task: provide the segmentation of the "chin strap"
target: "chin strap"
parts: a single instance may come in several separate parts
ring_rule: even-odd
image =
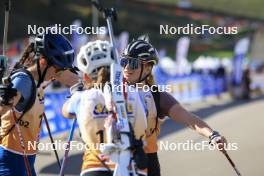
[[[146,80],[147,77],[151,75],[151,72],[147,74],[142,78],[141,78],[143,73],[143,69],[144,65],[142,63],[141,65],[141,69],[140,74],[138,79],[139,80],[133,83],[128,82],[125,78],[124,80],[129,84],[127,85],[135,85],[137,83],[141,83],[141,82]]]
[[[144,65],[142,63],[141,65],[141,70],[139,78],[140,79],[136,82],[138,83],[142,83],[140,82],[145,81],[146,78],[150,75],[151,75],[151,72],[147,74],[144,76],[143,75],[143,79],[142,77],[141,79],[143,72],[144,67],[143,69]]]
[[[145,81],[147,77],[151,75],[151,73],[150,73],[146,75],[137,82],[140,83],[143,81]]]
[[[39,59],[37,62],[37,67],[38,77],[38,81],[37,88],[41,87],[40,86],[44,81],[47,71],[50,66],[49,64],[47,65],[43,72],[43,74],[41,73]]]

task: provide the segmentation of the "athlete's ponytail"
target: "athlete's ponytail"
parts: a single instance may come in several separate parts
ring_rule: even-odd
[[[148,86],[152,86],[156,84],[155,81],[153,74],[150,74],[146,79],[146,83]]]
[[[92,87],[97,88],[103,88],[104,84],[109,81],[110,81],[110,71],[109,67],[103,67],[99,68],[99,69],[97,73],[97,76],[90,82],[85,82],[85,88],[87,89],[94,88]]]
[[[15,67],[14,65],[13,71],[20,68],[32,66],[34,63],[34,53],[35,55],[34,43],[30,43],[27,47],[22,56],[20,60],[16,62]]]
[[[99,85],[103,85],[108,81],[110,80],[110,69],[106,67],[101,67],[99,71],[98,70],[97,79],[95,83],[95,84]]]

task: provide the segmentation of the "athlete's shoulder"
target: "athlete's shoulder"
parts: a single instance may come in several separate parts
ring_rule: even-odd
[[[160,101],[159,105],[161,110],[161,114],[168,116],[169,111],[175,104],[179,104],[179,103],[170,93],[166,92],[160,92]]]
[[[100,89],[92,88],[84,91],[83,92],[83,98],[90,99],[96,99],[100,97],[103,97],[103,93]]]
[[[25,70],[18,70],[12,73],[11,74],[10,78],[13,85],[13,88],[17,89],[21,94],[22,92],[22,96],[26,96],[31,94],[32,90],[34,93],[33,83],[34,85],[34,80],[30,72],[29,72]]]
[[[28,73],[22,72],[17,72],[13,74],[12,74],[10,78],[11,78],[12,83],[16,86],[18,84],[23,83],[23,86],[25,87],[29,87],[33,86],[31,85],[32,83],[30,75],[26,74]]]

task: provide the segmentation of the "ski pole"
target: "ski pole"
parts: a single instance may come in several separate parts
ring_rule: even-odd
[[[62,165],[60,170],[60,174],[58,175],[63,176],[64,176],[64,172],[66,164],[66,163],[68,156],[70,148],[70,144],[73,138],[73,136],[76,124],[77,119],[76,117],[73,121],[70,132],[67,144],[67,149],[65,151],[63,160]]]
[[[9,18],[9,14],[11,7],[11,0],[6,0],[5,3],[5,12],[4,29],[3,37],[2,50],[2,55],[0,57],[0,77],[1,81],[0,82],[2,82],[2,78],[7,75],[7,60],[8,60],[6,56],[7,41],[8,29]]]
[[[10,10],[11,6],[11,0],[6,0],[5,3],[5,19],[4,28],[3,43],[3,53],[4,57],[6,53],[7,37],[8,31],[9,15]]]
[[[3,45],[2,52],[3,56],[0,56],[0,67],[1,71],[0,76],[1,82],[4,83],[4,84],[0,86],[0,89],[7,90],[7,89],[16,94],[16,90],[10,86],[13,84],[10,84],[9,80],[4,81],[3,78],[3,77],[7,75],[8,71],[7,66],[7,60],[8,60],[6,56],[7,43],[8,27],[9,19],[9,15],[11,7],[11,0],[6,0],[5,3],[5,13],[4,28],[3,41]],[[23,138],[22,133],[19,126],[19,119],[16,118],[16,115],[14,110],[12,107],[11,111],[12,111],[15,124],[14,125],[11,129],[16,128],[19,139],[20,145],[23,151],[23,157],[27,175],[30,176],[32,175],[31,170],[30,164],[26,154],[25,143],[24,139]],[[8,101],[4,103],[4,104],[8,104]]]
[[[53,137],[52,136],[49,124],[46,116],[45,112],[43,112],[43,115],[45,122],[48,132],[52,145],[56,158],[59,168],[61,168],[61,164],[59,158],[56,148]]]
[[[15,122],[15,126],[17,130],[18,138],[19,136],[20,145],[23,151],[23,157],[26,170],[27,176],[31,176],[32,175],[31,170],[30,164],[26,154],[25,143],[23,138],[22,133],[20,129],[19,124],[18,125],[19,121],[17,119],[15,112],[15,111],[12,107],[11,111],[12,109],[13,117]]]
[[[223,150],[222,152],[225,156],[235,171],[237,175],[237,176],[241,176],[241,174],[237,168],[236,167],[234,163],[228,154],[227,151]]]
[[[131,160],[131,152],[129,149],[131,145],[130,140],[130,136],[131,132],[130,130],[129,123],[126,110],[125,99],[124,94],[119,92],[119,90],[115,88],[123,84],[123,80],[122,69],[120,65],[120,59],[118,58],[118,54],[115,43],[114,38],[114,34],[112,24],[112,19],[117,20],[117,14],[115,8],[105,8],[100,4],[99,0],[92,0],[92,4],[100,11],[102,12],[106,20],[109,34],[110,38],[110,43],[112,47],[115,63],[111,65],[111,69],[110,74],[111,76],[110,81],[113,86],[112,94],[115,105],[115,113],[117,117],[117,127],[120,135],[120,139],[117,144],[124,149],[120,152],[118,152],[118,160],[114,171],[113,176],[128,176],[130,175],[128,167]],[[133,169],[134,173],[133,176],[136,176],[134,168]]]

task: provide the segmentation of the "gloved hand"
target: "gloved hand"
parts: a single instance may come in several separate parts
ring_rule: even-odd
[[[133,148],[134,152],[133,153],[134,159],[136,164],[139,169],[143,169],[142,170],[147,168],[147,156],[145,152],[144,153],[143,145],[143,141],[140,139],[134,139],[133,144]]]
[[[3,79],[5,73],[7,69],[7,60],[8,60],[6,56],[0,55],[0,79],[2,82],[2,77]]]
[[[212,135],[209,137],[210,141],[209,144],[214,145],[216,145],[218,149],[218,150],[222,151],[226,149],[224,148],[227,147],[227,142],[224,136],[221,136],[217,131],[213,131]]]
[[[106,83],[103,89],[104,99],[105,97],[105,104],[106,108],[109,112],[113,112],[114,110],[114,103],[112,97],[112,90],[111,85],[108,81],[108,83]]]
[[[14,88],[12,88],[13,84],[12,85],[11,81],[6,79],[5,84],[1,84],[0,87],[0,105],[11,105],[13,104],[13,100],[14,98],[17,94],[17,90]]]
[[[119,153],[121,150],[121,148],[116,144],[112,143],[108,143],[106,144],[102,146],[101,146],[100,150],[105,157],[109,158],[112,162],[117,163],[118,163],[119,159]]]

